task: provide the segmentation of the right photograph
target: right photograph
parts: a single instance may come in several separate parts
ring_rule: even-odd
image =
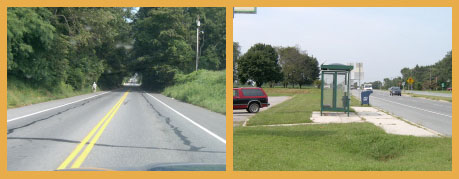
[[[452,7],[234,7],[233,24],[233,167],[235,171],[452,171]]]

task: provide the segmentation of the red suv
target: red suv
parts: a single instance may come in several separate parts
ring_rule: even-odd
[[[245,109],[250,113],[257,113],[261,107],[267,107],[271,104],[268,103],[268,97],[264,90],[261,88],[233,88],[233,109]]]

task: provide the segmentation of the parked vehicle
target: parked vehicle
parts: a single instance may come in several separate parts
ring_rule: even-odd
[[[245,109],[250,113],[255,113],[259,112],[260,108],[267,107],[271,104],[268,103],[268,97],[264,90],[261,88],[252,87],[248,88],[233,88],[233,109]]]
[[[395,96],[393,95],[401,96],[401,91],[400,87],[391,87],[390,90],[390,96]]]
[[[448,88],[447,87],[447,91],[452,91],[452,87]]]

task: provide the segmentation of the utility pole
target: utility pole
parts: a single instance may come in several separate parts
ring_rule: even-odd
[[[196,71],[198,70],[199,56],[199,31],[200,23],[199,16],[198,14],[196,22],[197,24],[197,38],[196,53]]]
[[[430,78],[429,87],[431,91],[432,89],[432,67],[430,67],[430,76],[429,80]]]

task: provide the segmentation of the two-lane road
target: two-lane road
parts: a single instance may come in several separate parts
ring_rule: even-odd
[[[160,94],[145,93],[139,87],[126,87],[126,88],[113,91],[60,100],[8,110],[7,154],[8,152],[7,166],[8,170],[49,170],[90,167],[116,169],[142,167],[154,164],[171,163],[201,163],[226,164],[226,133],[225,116],[205,109],[171,99]]]
[[[438,101],[426,99],[407,96],[390,96],[388,91],[374,90],[370,97],[370,104],[383,110],[391,113],[404,119],[423,126],[433,130],[447,136],[452,136],[452,103],[442,101]],[[352,90],[352,94],[360,99],[360,92],[356,90]]]

